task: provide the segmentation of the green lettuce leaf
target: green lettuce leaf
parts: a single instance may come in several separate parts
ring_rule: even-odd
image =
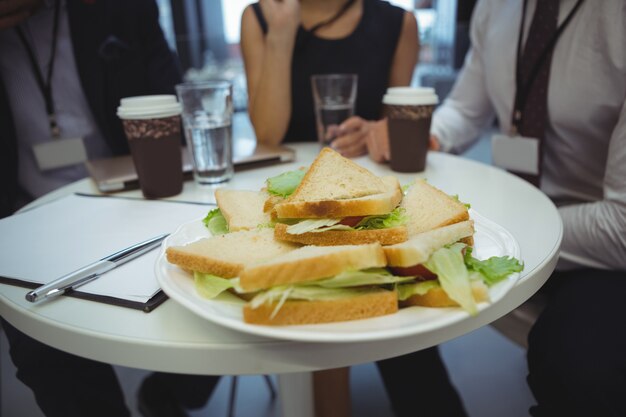
[[[402,301],[407,299],[414,295],[425,295],[429,291],[434,288],[438,288],[441,286],[437,280],[428,280],[420,282],[407,284],[401,284],[396,287],[398,294],[398,299]]]
[[[228,225],[227,221],[222,214],[220,209],[218,208],[210,211],[207,215],[203,220],[204,225],[208,228],[212,235],[216,235],[225,234],[229,232]]]
[[[476,315],[478,311],[476,303],[473,297],[470,282],[468,271],[465,265],[462,250],[465,246],[464,244],[455,244],[448,247],[441,248],[434,252],[429,259],[424,265],[430,270],[438,276],[439,283],[450,298],[455,301],[464,309],[472,315]]]
[[[524,267],[516,258],[510,257],[492,257],[485,260],[479,260],[471,256],[473,248],[469,247],[466,250],[464,258],[464,262],[469,271],[476,272],[481,274],[485,283],[490,286],[504,279],[509,275],[516,272],[521,272]]]
[[[390,272],[383,268],[371,268],[366,270],[354,271],[345,271],[333,277],[317,281],[312,282],[309,284],[327,288],[345,288],[362,286],[392,284],[402,282],[413,281],[415,277],[401,277],[392,275]]]
[[[223,292],[232,288],[241,290],[239,287],[239,283],[237,278],[227,279],[214,275],[205,273],[194,272],[194,283],[196,291],[203,297],[209,299],[213,299]]]
[[[464,205],[468,210],[469,208],[470,210],[471,206],[469,203],[465,203],[461,201],[458,195],[452,195],[451,197],[455,200],[459,202]]]
[[[382,229],[400,226],[405,224],[408,219],[404,208],[397,207],[392,211],[385,215],[366,216],[355,227],[356,230],[367,230]]]
[[[270,178],[266,180],[268,193],[283,197],[287,197],[293,193],[300,183],[306,172],[305,170],[298,170],[288,171],[276,176]]]

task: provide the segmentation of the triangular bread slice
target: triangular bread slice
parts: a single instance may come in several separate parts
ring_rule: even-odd
[[[430,230],[470,219],[467,207],[459,201],[421,179],[417,179],[409,188],[405,196],[400,205],[406,210],[406,214],[408,218],[407,228],[410,236]]]
[[[448,244],[454,243],[462,239],[472,236],[474,232],[473,221],[467,220],[418,234],[411,237],[405,242],[389,246],[385,246],[383,249],[389,266],[405,267],[409,267],[421,264],[427,261],[434,252],[440,248]]]
[[[383,192],[366,196],[354,198],[304,201],[294,201],[289,198],[284,201],[279,203],[274,206],[278,218],[341,218],[351,216],[381,215],[389,213],[399,204],[403,197],[402,190],[398,181],[394,176],[387,176],[385,177],[377,178],[383,183],[385,188]],[[326,187],[322,183],[320,187]]]
[[[382,247],[377,243],[374,244],[318,247],[320,246],[305,246],[280,256],[262,261],[247,267],[240,272],[240,286],[247,291],[266,289],[279,285],[284,285],[311,281],[334,276],[348,270],[357,270],[385,266],[386,262]]]
[[[243,309],[244,321],[251,324],[274,325],[292,325],[326,323],[361,319],[375,317],[394,313],[398,311],[397,291],[393,290],[373,289],[354,296],[321,301],[287,300],[280,308],[279,312],[274,315],[278,302],[261,305],[253,310],[247,303]]]
[[[380,178],[351,160],[343,157],[335,151],[327,147],[322,149],[310,167],[299,185],[287,200],[292,202],[309,201],[335,200],[355,198],[376,194],[385,193],[387,188]]]
[[[346,231],[337,230],[333,230],[325,232],[310,232],[294,235],[287,232],[288,225],[281,223],[276,223],[274,230],[275,239],[299,243],[307,245],[327,246],[344,245],[358,245],[378,242],[382,245],[394,245],[406,241],[408,237],[406,226],[401,226],[383,229]]]
[[[266,225],[271,221],[270,214],[264,212],[264,204],[268,197],[267,192],[259,191],[237,190],[221,188],[215,191],[215,197],[222,214],[227,221],[230,232],[254,229],[261,225]]]
[[[269,228],[235,232],[201,239],[183,246],[173,246],[166,249],[167,260],[187,271],[194,271],[213,274],[223,278],[232,278],[238,276],[246,265],[288,253],[299,246],[286,242],[276,241],[273,237],[273,230]]]

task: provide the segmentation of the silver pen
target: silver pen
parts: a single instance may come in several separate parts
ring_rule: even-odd
[[[169,235],[163,234],[132,246],[110,255],[84,267],[63,276],[51,282],[41,286],[27,293],[25,297],[27,301],[35,302],[62,294],[69,290],[84,284],[121,265],[146,253],[159,246],[162,241]]]

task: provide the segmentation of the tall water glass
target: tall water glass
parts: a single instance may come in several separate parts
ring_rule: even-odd
[[[232,95],[232,84],[228,81],[202,81],[200,82],[189,82],[177,85],[176,89],[179,100],[182,105],[182,116],[187,148],[191,151],[194,168],[194,179],[198,185],[208,185],[227,181],[232,178],[234,172],[233,163],[232,119],[233,112]]]
[[[340,135],[339,126],[347,119],[354,115],[357,90],[358,76],[355,74],[326,74],[322,75],[313,75],[311,79],[316,119],[318,137],[318,141],[324,146],[329,145],[336,137]]]

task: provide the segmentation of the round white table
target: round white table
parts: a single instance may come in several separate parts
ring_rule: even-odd
[[[159,371],[198,374],[278,374],[282,416],[313,416],[310,383],[310,371],[347,366],[397,356],[429,347],[468,333],[497,319],[520,305],[538,290],[553,271],[557,261],[562,235],[562,224],[556,208],[544,194],[524,181],[499,169],[455,156],[431,152],[428,156],[427,170],[419,174],[401,174],[391,172],[387,165],[376,164],[364,156],[355,161],[378,175],[396,175],[403,185],[419,175],[449,194],[456,194],[482,215],[508,229],[519,243],[525,267],[517,284],[506,296],[477,315],[445,327],[407,337],[356,343],[310,343],[263,338],[226,329],[197,316],[172,300],[167,301],[149,314],[136,310],[68,297],[50,302],[34,305],[25,300],[26,289],[0,283],[0,314],[23,332],[47,344],[77,355],[118,365]],[[266,178],[310,163],[319,150],[318,144],[293,144],[298,159],[291,163],[238,172],[226,187],[255,190],[262,187]],[[73,192],[98,193],[92,180],[85,179],[58,190],[33,203],[40,204]],[[177,200],[213,202],[213,190],[198,187],[192,182],[186,182],[183,193],[171,199]],[[118,195],[141,198],[141,191],[128,191]]]

